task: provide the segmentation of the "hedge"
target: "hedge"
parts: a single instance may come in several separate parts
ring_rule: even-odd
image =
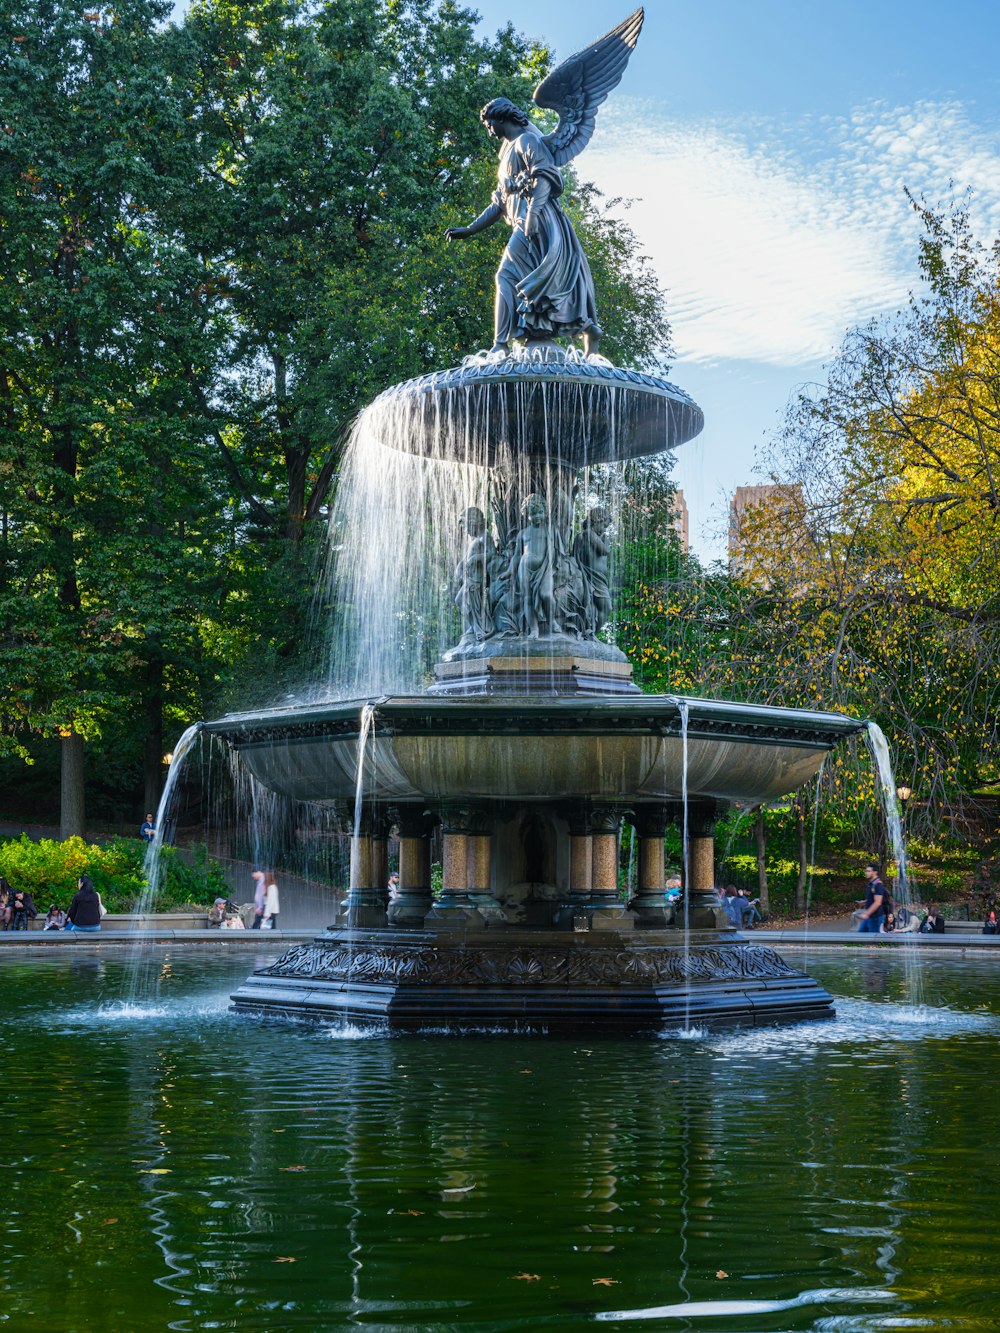
[[[0,841],[0,873],[13,887],[29,891],[41,913],[52,903],[67,909],[82,874],[90,875],[109,912],[131,912],[147,886],[144,867],[147,844],[138,839],[116,838],[104,844],[88,844],[79,836],[63,841],[43,839],[36,842],[23,833],[20,838]],[[188,864],[174,847],[161,848],[160,886],[150,910],[167,911],[190,906],[202,907],[229,892],[221,869],[202,845],[191,849],[192,863]]]

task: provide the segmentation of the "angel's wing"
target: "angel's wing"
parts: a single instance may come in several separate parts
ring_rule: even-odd
[[[560,119],[556,130],[544,138],[557,166],[561,166],[579,154],[590,141],[594,129],[597,109],[619,82],[638,39],[645,17],[641,7],[614,29],[585,49],[564,61],[539,84],[532,97],[539,107],[559,111]]]

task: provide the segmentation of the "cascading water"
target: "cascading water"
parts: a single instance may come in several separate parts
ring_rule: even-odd
[[[689,703],[684,699],[678,697],[677,702],[680,726],[682,757],[681,778],[682,822],[683,912],[684,1003],[684,1035],[691,1035],[690,1011],[691,1001],[690,958],[690,904],[691,880],[689,825],[688,776],[689,759],[688,748],[689,718]]]
[[[809,921],[812,899],[814,868],[816,864],[816,853],[821,802],[822,784],[826,763],[825,756],[816,775],[814,787],[812,828],[810,848],[810,863],[808,868],[806,892],[806,931],[808,936]]]
[[[670,522],[667,480],[671,458],[589,465],[585,457],[561,456],[557,447],[540,457],[527,448],[540,412],[554,441],[577,408],[567,408],[567,386],[543,384],[511,396],[499,384],[479,393],[474,413],[461,393],[423,407],[427,454],[412,453],[413,409],[403,394],[388,395],[359,416],[345,451],[329,521],[327,557],[311,632],[324,643],[326,698],[354,698],[423,692],[432,668],[458,640],[461,633],[452,573],[461,559],[460,519],[472,509],[486,517],[489,545],[502,566],[524,521],[520,508],[528,495],[541,494],[557,543],[569,553],[586,513],[598,507],[607,510],[617,550],[635,552],[629,580],[641,579],[648,544],[637,541],[655,509],[666,529]],[[628,413],[616,407],[610,414],[615,442],[627,425]],[[524,639],[509,640],[512,655],[525,652]],[[577,385],[569,396],[575,405]]]
[[[146,850],[143,868],[145,884],[134,907],[130,933],[131,937],[130,966],[126,973],[125,1004],[130,1007],[155,999],[160,969],[158,960],[149,960],[144,956],[138,934],[149,927],[156,898],[161,886],[164,839],[175,795],[186,759],[200,737],[203,724],[199,722],[192,725],[183,733],[176,745],[156,814],[154,836]]]
[[[365,766],[369,736],[374,736],[375,721],[377,710],[377,703],[367,702],[361,710],[357,750],[357,761],[353,826],[354,836],[354,845],[357,846],[360,836],[363,810]]]
[[[896,862],[898,873],[895,907],[904,906],[912,913],[919,903],[917,888],[909,873],[906,847],[898,801],[896,784],[888,742],[880,727],[872,721],[868,721],[864,734],[876,771],[876,784],[886,823],[892,859]],[[923,1005],[923,977],[917,950],[908,946],[904,951],[905,967],[908,996],[911,1006]],[[901,936],[909,944],[913,944],[908,931]]]
[[[907,863],[907,853],[898,802],[895,778],[888,743],[882,729],[870,720],[866,725],[865,736],[876,770],[878,796],[884,813],[892,857],[898,867],[898,886],[897,893],[901,902],[909,903],[911,893],[916,886],[911,884]]]

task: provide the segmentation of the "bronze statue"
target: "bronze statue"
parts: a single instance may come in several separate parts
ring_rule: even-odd
[[[516,606],[520,632],[534,638],[561,631],[555,615],[554,574],[558,557],[562,553],[561,540],[552,528],[545,499],[541,495],[532,494],[523,503],[522,514],[525,521],[515,540],[510,565],[509,587]]]
[[[456,568],[454,577],[456,587],[455,600],[461,612],[463,635],[459,646],[464,648],[473,643],[481,642],[492,634],[494,628],[491,616],[488,592],[488,580],[495,548],[488,531],[484,514],[478,507],[469,507],[460,518],[460,528],[466,538],[466,549]]]
[[[559,112],[559,122],[552,134],[543,134],[521,109],[505,98],[492,99],[479,113],[490,134],[501,141],[497,187],[490,204],[469,226],[447,229],[448,241],[475,235],[503,217],[512,230],[496,276],[494,353],[508,352],[511,339],[542,340],[561,334],[572,337],[582,333],[586,355],[596,352],[602,331],[597,321],[593,281],[587,260],[571,224],[557,201],[564,187],[560,168],[577,156],[592,138],[597,109],[619,82],[638,39],[644,18],[642,7],[605,36],[561,64],[540,83],[532,96],[537,106]]]
[[[611,515],[605,507],[598,506],[591,509],[585,520],[574,544],[574,555],[584,571],[590,588],[590,602],[592,618],[591,631],[596,634],[608,621],[613,605],[608,572],[610,548],[604,538],[611,524]]]

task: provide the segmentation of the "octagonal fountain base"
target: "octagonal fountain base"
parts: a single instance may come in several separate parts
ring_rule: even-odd
[[[644,932],[641,937],[615,932],[575,931],[563,934],[502,928],[441,936],[428,931],[410,932],[332,930],[308,943],[291,947],[275,963],[254,973],[231,997],[238,1011],[322,1022],[378,1020],[400,1028],[477,1028],[546,1031],[595,1030],[649,1032],[678,1028],[789,1023],[833,1017],[833,1000],[823,988],[768,949],[738,937],[692,931],[684,941],[676,931]]]

